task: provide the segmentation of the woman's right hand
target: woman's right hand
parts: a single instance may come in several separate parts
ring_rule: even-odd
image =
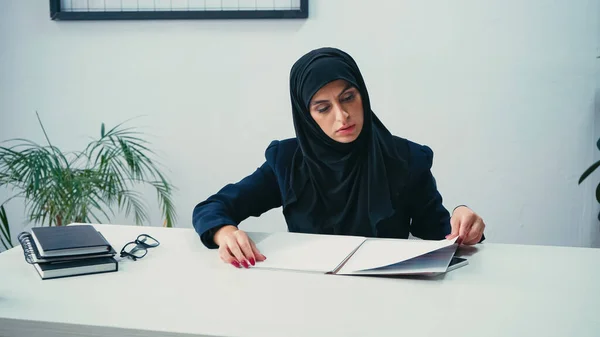
[[[219,229],[215,234],[213,238],[214,242],[219,246],[219,257],[226,263],[231,264],[237,268],[254,266],[256,262],[264,261],[266,258],[263,254],[259,252],[254,243],[243,230],[239,230],[236,226],[226,225]]]

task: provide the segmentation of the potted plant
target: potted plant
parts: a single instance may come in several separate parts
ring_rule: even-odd
[[[600,166],[600,160],[599,160],[586,169],[580,178],[578,184],[580,184],[592,173]],[[596,188],[596,192],[595,193],[597,202],[600,203],[600,183],[599,183]],[[596,144],[598,149],[600,150],[600,140],[599,138]],[[599,212],[598,216],[599,222],[600,220],[600,214]]]
[[[74,222],[97,222],[110,221],[110,215],[114,215],[116,211],[124,211],[126,216],[133,214],[136,224],[141,225],[149,220],[148,212],[141,194],[135,189],[141,185],[149,185],[155,189],[164,221],[163,226],[172,227],[176,219],[176,212],[172,200],[173,187],[159,168],[159,164],[150,158],[155,154],[149,147],[149,143],[141,138],[140,133],[122,123],[107,131],[102,122],[99,138],[91,141],[82,151],[64,152],[52,144],[38,115],[38,120],[48,145],[41,145],[26,139],[12,139],[5,142],[14,143],[10,146],[0,146],[0,188],[5,187],[16,193],[0,204],[0,229],[5,247],[12,246],[6,213],[3,206],[9,201],[16,198],[24,198],[27,219],[35,225],[61,226]]]

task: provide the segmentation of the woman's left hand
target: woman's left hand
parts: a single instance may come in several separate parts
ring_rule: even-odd
[[[461,206],[455,209],[450,220],[452,230],[450,234],[445,237],[448,239],[452,239],[458,236],[457,243],[467,245],[473,245],[480,242],[484,232],[485,224],[482,218],[466,206]]]

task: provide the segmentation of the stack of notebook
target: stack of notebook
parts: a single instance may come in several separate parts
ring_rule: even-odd
[[[118,271],[118,262],[114,259],[115,251],[106,239],[92,225],[72,225],[57,227],[35,227],[31,229],[31,233],[24,232],[19,235],[19,240],[25,254],[25,260],[33,265],[42,279],[46,279]]]

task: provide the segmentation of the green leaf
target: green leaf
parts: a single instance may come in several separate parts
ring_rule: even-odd
[[[600,151],[600,138],[599,138],[596,145],[597,145],[597,147]]]
[[[596,199],[598,202],[599,204],[600,202],[600,185],[599,183],[596,189]]]
[[[581,184],[594,170],[600,166],[600,161],[598,161],[595,163],[586,170],[581,176],[579,180],[578,184]]]
[[[8,220],[4,206],[5,205],[0,205],[0,231],[2,235],[0,238],[0,241],[5,248],[5,249],[9,249],[13,247],[13,245],[11,239],[10,227],[8,221]]]
[[[101,125],[101,138],[105,137],[105,125],[103,122]]]

